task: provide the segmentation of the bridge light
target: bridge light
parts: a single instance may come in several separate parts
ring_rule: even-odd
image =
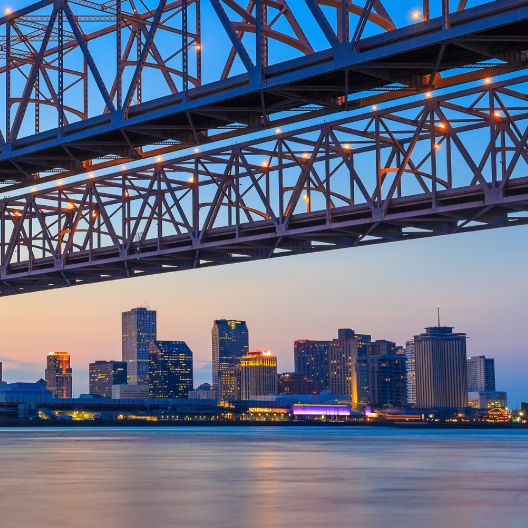
[[[445,129],[445,125],[446,124],[442,123],[440,124],[440,128],[441,128]]]
[[[279,128],[278,128],[274,131],[278,134],[282,133],[281,132],[281,129]]]
[[[500,117],[500,112],[496,111],[494,115],[496,116],[494,117]]]
[[[427,92],[426,95],[427,98],[431,98],[432,97],[432,93],[431,92]]]
[[[308,153],[304,153],[303,156],[303,158],[308,158],[309,154],[308,156]]]
[[[486,78],[485,81],[486,84],[490,84],[491,83],[491,79],[490,78]]]
[[[419,19],[423,20],[423,18],[421,14],[419,13],[421,12],[415,11],[412,15],[414,19]]]
[[[345,150],[347,150],[351,147],[350,146],[349,144],[345,144],[344,147]]]
[[[262,163],[263,168],[264,167],[268,167],[268,163],[265,161],[263,162]]]
[[[92,173],[90,173],[89,176],[90,179],[93,179],[94,178],[94,174]]]
[[[372,106],[372,110],[375,111],[377,110],[377,106],[373,105],[375,106]]]
[[[75,206],[71,203],[69,203],[68,207],[70,208],[68,209],[73,209],[74,207]]]
[[[62,186],[62,181],[59,181],[58,184],[58,186]]]
[[[32,192],[36,192],[37,189],[34,187],[32,188]]]
[[[20,213],[17,211],[14,212],[15,216],[19,216]]]
[[[125,197],[128,197],[129,194],[128,191],[125,191],[124,195],[125,193]]]
[[[308,200],[308,196],[306,194],[302,197],[306,200]]]
[[[196,50],[199,50],[197,51],[201,50],[201,45],[200,44],[196,44]]]
[[[198,153],[199,151],[198,147],[197,149],[196,147],[194,150],[195,153]]]
[[[156,161],[158,162],[158,163],[162,161],[162,157],[157,157]]]
[[[126,166],[124,164],[121,168],[123,171],[126,170]]]
[[[440,148],[440,144],[436,143],[434,146],[435,149],[439,149]]]
[[[98,214],[94,211],[92,214],[93,217],[96,217],[97,215]]]
[[[6,14],[8,15],[12,13],[12,12],[11,8],[6,8],[5,11]]]
[[[190,183],[193,183],[194,182],[194,178],[192,177],[190,177],[189,180]]]

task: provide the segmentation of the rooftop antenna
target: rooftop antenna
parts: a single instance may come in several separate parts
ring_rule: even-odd
[[[438,322],[438,327],[440,327],[440,307],[441,306],[437,305]]]

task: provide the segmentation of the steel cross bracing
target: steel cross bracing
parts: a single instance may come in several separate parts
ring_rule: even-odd
[[[6,106],[0,137],[0,181],[26,183],[80,173],[247,133],[338,111],[361,107],[419,92],[525,68],[528,20],[528,0],[484,1],[466,10],[466,0],[424,0],[420,20],[408,20],[402,28],[394,23],[408,1],[365,0],[356,5],[350,0],[243,0],[142,0],[43,0],[0,18],[0,54],[6,63],[0,67],[1,84],[6,86]],[[440,16],[429,19],[429,10],[441,6]],[[208,9],[205,26],[202,19],[204,9]]]
[[[289,132],[277,132],[265,138],[191,154],[139,168],[65,184],[0,201],[0,295],[6,295],[179,270],[480,230],[528,224],[528,76],[422,100]]]

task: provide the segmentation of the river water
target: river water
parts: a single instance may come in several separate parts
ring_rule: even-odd
[[[407,430],[372,427],[326,428],[200,427],[192,428],[0,429],[0,528],[166,528],[222,528],[329,527],[512,528],[528,526],[528,431]]]

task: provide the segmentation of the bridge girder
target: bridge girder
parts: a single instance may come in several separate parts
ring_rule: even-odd
[[[0,201],[0,296],[123,278],[210,266],[519,225],[528,224],[528,75],[399,105],[288,132],[279,131],[259,139],[207,149],[137,168],[67,183],[62,182],[48,189],[27,191]]]
[[[103,3],[85,0],[44,0],[0,19],[0,29],[5,34],[0,50],[7,62],[0,70],[7,85],[5,126],[0,137],[0,181],[33,182],[63,177],[229,138],[310,118],[362,107],[408,95],[524,68],[528,3],[521,0],[500,0],[465,9],[465,1],[452,4],[452,12],[431,20],[424,8],[423,21],[397,29],[390,15],[392,6],[381,0],[368,1],[361,7],[349,1],[306,0],[311,14],[299,18],[287,0],[249,0],[247,5],[238,0],[211,0],[217,24],[215,31],[228,42],[225,60],[215,77],[202,78],[202,60],[219,49],[202,49],[203,28],[200,0],[159,1],[158,10],[134,12],[125,0]],[[313,27],[324,34],[326,49],[317,50],[308,36]],[[362,38],[368,23],[383,33]],[[462,67],[469,72],[442,79],[442,75]],[[104,27],[91,31],[87,29],[92,22],[104,23]],[[256,44],[248,44],[247,34],[255,34]],[[115,65],[114,74],[105,73],[109,62]],[[298,56],[284,61],[284,50]],[[278,52],[271,47],[272,42],[282,46]],[[170,37],[170,53],[165,50]]]

